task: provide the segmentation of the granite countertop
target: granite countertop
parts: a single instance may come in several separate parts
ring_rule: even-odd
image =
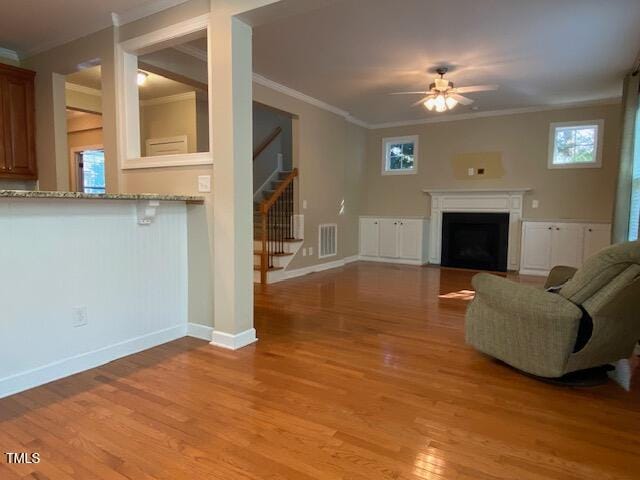
[[[25,198],[48,199],[70,199],[93,200],[134,200],[181,201],[189,203],[204,203],[204,197],[200,196],[176,195],[152,194],[145,193],[139,194],[90,194],[78,192],[48,191],[8,190],[0,190],[0,198]]]

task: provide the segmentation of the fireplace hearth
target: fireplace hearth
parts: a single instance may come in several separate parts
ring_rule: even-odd
[[[442,246],[441,265],[451,267],[495,271],[507,271],[507,262],[509,227],[509,213],[478,213],[444,212],[442,219]]]

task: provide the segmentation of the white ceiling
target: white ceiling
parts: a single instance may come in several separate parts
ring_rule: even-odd
[[[254,72],[337,107],[368,123],[420,120],[443,114],[429,113],[422,106],[410,107],[420,96],[388,96],[390,92],[425,89],[435,75],[427,72],[440,65],[453,66],[449,78],[458,86],[499,83],[499,91],[470,94],[479,112],[600,100],[620,97],[622,77],[631,67],[640,48],[640,0],[447,0],[341,0],[312,11],[290,16],[254,27]],[[451,113],[469,113],[471,107],[459,106]]]
[[[114,22],[125,23],[181,3],[187,0],[2,0],[0,19],[0,47],[15,51],[22,56],[33,54],[111,26]],[[116,14],[114,19],[112,13]]]

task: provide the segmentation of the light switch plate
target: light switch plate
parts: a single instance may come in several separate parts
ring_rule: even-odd
[[[77,306],[72,309],[72,327],[78,327],[82,326],[87,325],[88,321],[88,315],[86,306]]]
[[[475,172],[474,168],[468,168],[468,174],[469,176],[473,176]]]
[[[537,200],[533,200],[532,203],[532,208],[536,209],[537,208],[539,207],[539,201]]]
[[[303,257],[307,255],[307,250],[306,248],[302,248],[302,255]]]
[[[203,193],[207,193],[211,192],[211,176],[209,175],[200,175],[202,176],[198,176],[198,192]]]
[[[302,208],[305,209],[307,209],[307,200],[303,200]]]
[[[308,247],[308,255],[311,256],[313,255],[313,247]]]

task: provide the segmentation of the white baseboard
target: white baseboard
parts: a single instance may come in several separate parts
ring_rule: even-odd
[[[185,324],[183,324],[134,338],[61,360],[33,369],[0,379],[0,398],[4,397],[60,379],[110,362],[123,357],[184,337],[187,329]]]
[[[213,331],[213,327],[192,323],[187,323],[187,334],[188,336],[204,340],[211,342],[212,338]]]
[[[387,258],[383,257],[365,256],[361,255],[357,258],[361,261],[368,261],[373,262],[388,263],[419,266],[425,265],[429,262],[426,261],[396,258]]]
[[[301,268],[292,270],[284,270],[280,275],[271,277],[268,283],[276,283],[285,280],[299,277],[314,273],[328,270],[345,266],[345,265],[359,260],[359,258],[356,254],[355,256],[346,257],[342,259]]]
[[[243,332],[234,335],[220,331],[212,330],[211,345],[228,349],[236,350],[251,344],[258,340],[255,329],[251,328]]]
[[[549,271],[536,270],[526,269],[520,269],[518,273],[521,275],[542,276],[548,276],[549,272]]]

